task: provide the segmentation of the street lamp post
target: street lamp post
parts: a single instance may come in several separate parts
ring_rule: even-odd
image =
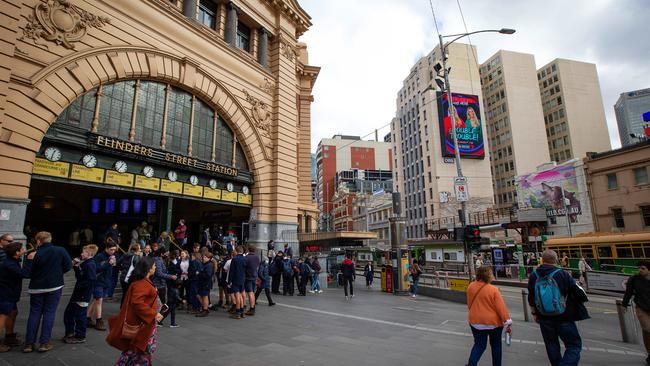
[[[442,68],[444,79],[444,85],[446,90],[448,106],[448,113],[451,123],[453,142],[454,140],[454,148],[455,162],[458,178],[462,179],[463,177],[461,162],[454,116],[455,116],[453,103],[452,102],[452,93],[449,78],[449,69],[447,68],[446,61],[447,57],[446,52],[447,47],[458,39],[474,34],[479,33],[494,32],[504,34],[511,34],[515,33],[515,29],[503,28],[499,30],[483,30],[466,33],[449,35],[445,36],[439,34],[439,39],[442,63]],[[463,227],[469,224],[468,215],[465,201],[461,201],[461,218]],[[468,267],[471,279],[474,272],[474,263],[471,257],[469,249],[465,243],[465,253],[468,259]],[[442,38],[456,37],[445,45]]]

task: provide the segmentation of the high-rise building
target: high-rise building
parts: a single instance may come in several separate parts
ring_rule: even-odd
[[[329,139],[322,139],[318,145],[316,158],[317,172],[317,203],[321,216],[331,215],[333,208],[333,198],[338,189],[338,182],[337,177],[339,172],[354,170],[364,171],[361,179],[371,180],[373,176],[383,177],[392,170],[392,155],[390,143],[374,141],[365,141],[357,136],[336,135]]]
[[[621,143],[623,147],[636,143],[639,140],[631,136],[633,134],[638,134],[645,136],[644,122],[642,117],[643,113],[650,112],[650,88],[622,93],[614,106],[619,132]]]
[[[607,151],[611,148],[596,66],[591,63],[562,59],[556,59],[537,70],[537,74],[547,134],[548,146],[551,161],[562,162],[576,157],[580,158],[585,157],[587,152]]]
[[[434,220],[444,217],[458,217],[459,203],[452,197],[454,190],[454,178],[457,174],[453,155],[452,124],[447,112],[447,95],[435,90],[436,65],[442,59],[439,46],[416,62],[397,94],[396,103],[396,115],[391,124],[391,138],[394,154],[394,190],[401,192],[403,211],[402,215],[406,217],[407,238],[423,238]],[[448,58],[446,66],[451,67],[450,81],[453,94],[452,101],[457,113],[453,120],[459,139],[463,172],[468,181],[469,200],[467,207],[469,212],[485,210],[493,206],[493,191],[490,170],[489,153],[485,148],[483,137],[488,135],[481,121],[485,120],[478,66],[475,47],[455,42],[447,47]]]
[[[487,133],[490,150],[490,160],[493,179],[494,201],[498,208],[511,207],[517,203],[516,176],[535,170],[537,166],[548,162],[549,152],[546,139],[542,138],[545,133],[542,106],[536,74],[534,55],[500,50],[481,65],[480,70],[482,84]]]

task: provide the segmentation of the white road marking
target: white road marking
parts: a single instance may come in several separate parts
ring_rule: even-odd
[[[418,330],[426,332],[472,338],[473,337],[471,333],[460,332],[413,325],[408,324],[359,316],[303,307],[275,302],[277,306],[298,310],[332,316],[343,318],[358,320],[399,327]],[[624,354],[638,356],[645,356],[644,353],[633,351],[628,351],[588,347],[584,347],[582,349],[599,352],[605,352],[619,354]],[[517,343],[519,342],[533,345],[544,346],[544,342],[534,341],[530,341],[518,339],[512,339],[513,342]]]

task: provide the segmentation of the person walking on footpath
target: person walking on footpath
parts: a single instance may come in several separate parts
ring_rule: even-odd
[[[271,292],[269,288],[270,281],[269,270],[269,266],[267,260],[264,260],[260,265],[258,269],[258,282],[259,284],[255,292],[255,299],[256,303],[262,291],[264,291],[268,302],[268,306],[272,306],[276,304],[272,301]]]
[[[341,268],[343,279],[344,291],[346,300],[352,299],[350,298],[355,296],[354,295],[353,283],[356,277],[355,269],[355,265],[351,258],[351,257],[348,253],[342,263]],[[348,286],[349,288],[349,295],[348,297]]]
[[[163,315],[158,312],[158,296],[156,288],[151,281],[151,277],[155,274],[156,266],[153,257],[143,257],[137,264],[130,279],[130,284],[119,314],[108,319],[110,331],[106,339],[107,343],[122,352],[115,365],[120,366],[129,366],[136,365],[151,366],[153,361],[153,354],[156,348],[156,322],[163,321]]]
[[[30,294],[30,308],[23,352],[28,353],[33,352],[39,326],[41,330],[39,341],[40,345],[38,349],[39,352],[48,352],[54,348],[50,342],[57,309],[64,285],[64,274],[72,269],[72,261],[65,248],[52,245],[52,235],[48,232],[43,231],[36,234],[35,238],[36,244],[36,253],[33,258],[32,267],[30,273],[30,280],[27,292]]]
[[[542,264],[534,270],[529,278],[528,287],[528,300],[534,320],[539,323],[548,358],[552,366],[564,366],[579,365],[582,341],[575,321],[588,319],[589,315],[583,303],[588,301],[586,294],[568,272],[558,266],[558,257],[556,251],[546,250],[542,254]],[[562,355],[559,340],[563,341],[565,348],[564,356]]]
[[[419,281],[420,276],[422,273],[421,267],[419,266],[418,261],[417,259],[413,259],[412,263],[409,269],[409,272],[411,276],[412,280],[411,292],[413,299],[417,296]]]
[[[21,345],[22,341],[14,331],[14,327],[18,312],[17,305],[21,297],[23,279],[28,278],[31,270],[32,262],[35,252],[31,252],[21,269],[19,260],[25,252],[22,243],[16,242],[11,242],[3,246],[3,252],[6,256],[4,260],[0,265],[0,332],[4,331],[4,340],[0,347],[0,353],[8,352],[12,347]]]
[[[373,283],[374,277],[374,264],[370,261],[365,265],[364,270],[364,275],[366,282],[366,286],[369,290],[371,288]]]
[[[644,260],[639,263],[639,273],[633,276],[627,281],[626,290],[623,300],[623,304],[626,308],[630,305],[630,301],[633,297],[636,307],[636,314],[642,329],[643,340],[647,355],[646,360],[646,364],[650,365],[650,261]]]
[[[319,262],[317,257],[315,256],[314,256],[311,263],[311,268],[312,268],[314,272],[312,274],[312,282],[311,293],[321,293],[323,292],[321,288],[320,281],[320,274],[322,270],[322,269]]]
[[[588,264],[584,255],[582,255],[579,261],[578,266],[580,274],[580,280],[583,285],[587,286],[587,273],[588,271],[592,271],[592,267]]]
[[[468,319],[474,339],[474,344],[471,351],[468,366],[476,366],[487,347],[487,342],[489,338],[492,355],[492,366],[500,366],[502,359],[502,349],[501,336],[504,327],[507,327],[507,332],[510,333],[512,321],[510,317],[509,312],[499,289],[490,283],[494,280],[494,276],[491,267],[485,266],[476,269],[476,280],[469,285],[467,292]]]
[[[98,253],[98,247],[92,243],[83,247],[81,257],[74,260],[73,265],[76,281],[74,289],[64,313],[64,317],[65,335],[63,341],[68,344],[77,344],[86,342],[87,318],[87,308],[92,298],[93,287],[97,278],[96,263],[92,258]]]

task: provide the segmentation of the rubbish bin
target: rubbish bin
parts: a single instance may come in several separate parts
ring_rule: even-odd
[[[386,268],[385,266],[382,266],[381,271],[381,289],[384,293],[385,292],[387,291],[387,287],[386,285],[387,281]]]
[[[393,276],[394,278],[393,268],[391,265],[387,265],[385,269],[386,279],[386,292],[391,293],[393,292]]]

